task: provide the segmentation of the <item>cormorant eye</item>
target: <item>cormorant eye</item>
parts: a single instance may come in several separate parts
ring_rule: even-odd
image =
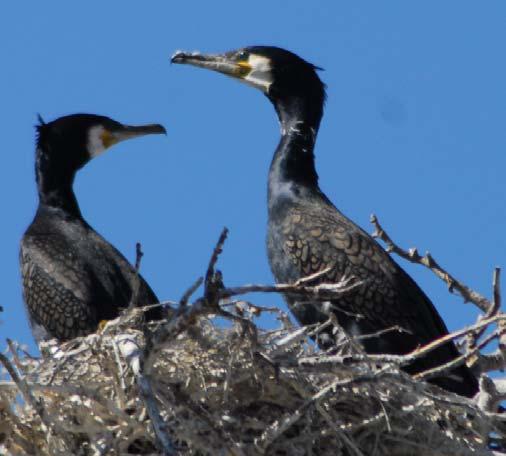
[[[248,52],[243,50],[244,51],[240,51],[237,56],[238,60],[243,61],[248,59],[249,55],[249,53]]]

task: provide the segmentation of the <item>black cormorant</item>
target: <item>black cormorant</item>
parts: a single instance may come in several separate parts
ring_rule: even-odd
[[[403,328],[406,332],[385,332],[381,336],[363,339],[363,348],[370,353],[404,354],[448,333],[447,328],[430,300],[411,278],[381,247],[372,237],[341,213],[319,188],[314,162],[314,145],[322,116],[325,98],[325,87],[317,74],[316,67],[291,52],[275,47],[254,46],[216,55],[176,52],[171,62],[191,65],[217,71],[233,77],[261,90],[273,104],[281,123],[281,139],[271,163],[268,179],[268,227],[267,246],[270,265],[277,283],[289,283],[330,267],[330,271],[320,278],[319,282],[334,283],[345,277],[354,277],[365,283],[355,291],[331,302],[299,302],[291,295],[286,296],[289,307],[302,325],[327,321],[328,310],[334,311],[340,325],[351,335],[364,335],[396,326]],[[443,377],[430,380],[449,390],[465,396],[473,396],[478,390],[477,381],[466,366],[462,365]],[[416,373],[446,363],[459,355],[454,343],[448,343],[406,368],[409,373]],[[327,348],[333,341],[333,335],[326,334],[319,342]]]
[[[166,133],[162,125],[127,126],[106,117],[87,114],[76,114],[59,118],[49,123],[41,122],[36,128],[38,132],[35,169],[39,203],[35,217],[22,238],[20,256],[23,284],[23,293],[33,334],[37,342],[53,338],[63,341],[95,331],[100,321],[117,318],[120,308],[128,307],[132,294],[135,270],[120,252],[90,227],[81,214],[73,189],[73,183],[76,172],[92,159],[117,142],[143,135]],[[139,290],[137,304],[141,306],[158,303],[157,297],[143,278],[139,277]],[[146,318],[150,320],[161,318],[162,312],[158,307],[148,310]]]

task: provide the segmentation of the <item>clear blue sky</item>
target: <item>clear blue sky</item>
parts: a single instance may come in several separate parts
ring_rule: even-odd
[[[321,76],[328,85],[328,102],[316,150],[321,187],[342,211],[370,232],[369,215],[374,211],[400,245],[429,249],[440,263],[477,290],[489,295],[493,266],[506,264],[505,222],[506,166],[506,4],[504,0],[407,2],[403,1],[324,2],[263,0],[252,3],[229,2],[107,1],[3,2],[0,8],[0,150],[3,158],[0,169],[1,215],[0,228],[0,303],[5,309],[0,327],[0,349],[8,336],[34,348],[22,303],[18,259],[18,243],[37,206],[34,179],[34,126],[38,111],[47,120],[73,112],[105,114],[125,123],[161,122],[167,127],[168,137],[151,136],[118,145],[80,171],[74,187],[86,220],[133,261],[136,241],[143,242],[142,272],[161,299],[178,299],[189,284],[204,272],[212,247],[224,225],[231,231],[220,265],[227,285],[272,281],[265,253],[266,174],[280,131],[271,105],[259,92],[217,74],[169,64],[169,56],[177,49],[217,52],[257,43],[284,46],[325,69]],[[443,284],[422,269],[402,263],[432,298],[451,329],[474,321],[474,312],[447,293]],[[283,305],[280,296],[260,296],[255,302]]]

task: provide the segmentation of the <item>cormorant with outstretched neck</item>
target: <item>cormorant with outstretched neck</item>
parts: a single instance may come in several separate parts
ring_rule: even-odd
[[[274,105],[281,124],[281,139],[271,163],[268,179],[268,228],[267,245],[270,265],[277,283],[290,283],[315,272],[331,269],[316,282],[337,283],[344,277],[354,277],[364,284],[337,299],[326,302],[300,302],[294,296],[286,295],[289,307],[301,324],[307,325],[327,321],[329,312],[336,314],[339,324],[351,335],[359,336],[398,326],[406,331],[401,333],[395,331],[385,332],[377,337],[363,339],[363,348],[370,353],[404,354],[447,334],[447,328],[430,300],[411,278],[381,247],[374,239],[340,212],[320,190],[314,162],[314,145],[322,116],[325,98],[325,87],[316,72],[317,68],[291,52],[276,47],[254,46],[217,55],[177,52],[171,61],[218,71],[260,89]],[[446,375],[430,380],[444,388],[465,396],[473,396],[478,390],[477,380],[463,364]],[[460,355],[452,342],[434,350],[405,369],[413,374],[448,362]],[[320,345],[327,347],[333,342],[333,333],[328,333],[319,340]]]
[[[73,190],[73,183],[76,172],[92,159],[117,142],[144,135],[166,133],[162,125],[127,126],[106,117],[88,114],[76,114],[59,118],[49,123],[41,122],[36,128],[38,132],[35,166],[39,203],[35,217],[22,238],[20,256],[23,284],[23,293],[33,334],[37,342],[53,338],[63,341],[95,331],[100,321],[117,318],[120,309],[129,306],[135,278],[135,270],[118,250],[91,228],[82,215]],[[139,289],[137,305],[144,306],[157,303],[158,299],[144,279],[139,276]],[[154,307],[146,312],[148,320],[162,318],[162,309]]]

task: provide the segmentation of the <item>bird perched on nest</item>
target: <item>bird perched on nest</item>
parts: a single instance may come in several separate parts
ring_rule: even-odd
[[[127,126],[106,117],[88,114],[76,114],[59,118],[46,124],[39,118],[35,169],[39,203],[34,219],[26,231],[21,242],[20,257],[23,285],[23,293],[33,334],[37,342],[53,338],[63,341],[95,331],[100,321],[117,318],[120,309],[128,306],[133,294],[136,272],[123,255],[92,228],[83,217],[73,190],[73,183],[76,172],[92,159],[117,142],[149,134],[166,134],[164,127],[157,124],[141,126]],[[144,279],[139,276],[139,282],[137,305],[142,306],[157,303],[158,299]],[[161,308],[154,308],[147,311],[147,319],[159,319],[162,315]]]
[[[336,300],[324,302],[303,302],[288,294],[285,296],[290,308],[301,324],[308,325],[326,321],[330,312],[334,313],[339,323],[349,335],[360,336],[398,326],[406,332],[390,331],[362,341],[363,348],[370,353],[405,354],[448,333],[446,326],[430,300],[411,278],[381,247],[373,238],[340,212],[319,188],[314,161],[314,145],[322,116],[325,98],[325,87],[316,72],[317,68],[291,52],[275,47],[254,46],[217,55],[177,52],[171,62],[191,65],[223,73],[261,90],[273,104],[281,123],[281,140],[274,154],[268,177],[268,230],[267,245],[270,265],[277,283],[290,283],[314,273],[328,269],[315,283],[336,283],[345,277],[354,277],[364,284]],[[446,389],[467,396],[473,396],[478,390],[477,380],[463,364],[446,375],[430,380]],[[460,355],[453,343],[449,342],[408,366],[406,370],[413,374],[448,362]],[[326,348],[335,341],[333,333],[322,334],[319,343]]]

